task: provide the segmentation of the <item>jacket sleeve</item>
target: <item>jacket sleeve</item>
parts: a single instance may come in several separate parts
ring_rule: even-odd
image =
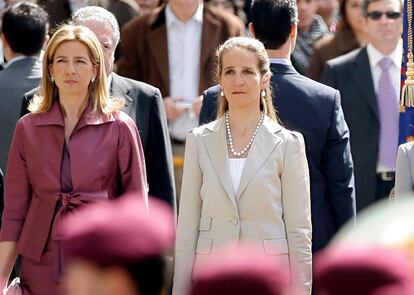
[[[144,158],[142,146],[138,131],[136,126],[132,119],[125,114],[121,114],[122,119],[120,121],[120,126],[118,144],[118,168],[120,177],[121,193],[132,192],[137,192],[141,194],[147,202],[148,194],[148,189]]]
[[[31,200],[31,188],[29,180],[26,162],[25,148],[23,140],[25,135],[22,120],[20,120],[16,126],[10,150],[5,185],[4,199],[5,206],[3,214],[2,228],[0,234],[0,241],[18,241],[24,224]]]
[[[196,243],[198,238],[202,203],[200,193],[202,182],[202,171],[199,162],[199,158],[195,134],[193,132],[188,135],[186,142],[183,176],[183,181],[181,191],[177,234],[175,250],[175,267],[174,276],[173,295],[179,295],[188,294],[188,289],[191,282],[192,273],[195,256]]]
[[[410,164],[411,162],[409,158],[409,150],[413,145],[412,143],[408,143],[400,146],[398,149],[396,168],[395,192],[396,199],[413,194],[413,176],[411,172],[413,168]]]
[[[145,155],[147,160],[146,164],[147,168],[149,187],[149,195],[160,199],[171,205],[175,211],[176,205],[174,177],[173,159],[170,139],[168,129],[166,116],[160,91],[157,89],[154,93],[154,97],[151,109],[152,115],[150,116],[151,120],[149,126],[147,144]]]
[[[137,38],[137,34],[140,34],[135,31],[134,20],[124,26],[122,30],[122,34],[121,39],[122,39],[121,46],[122,55],[117,63],[117,73],[123,76],[136,80],[142,80],[140,76],[140,67],[138,59],[138,54],[136,50],[136,43],[140,42]]]
[[[217,107],[218,103],[217,102],[220,89],[217,85],[203,92],[203,100],[201,109],[199,117],[199,125],[202,125],[210,122],[214,120],[217,113]]]
[[[322,164],[322,169],[327,181],[327,194],[332,210],[337,231],[344,223],[351,219],[355,222],[356,208],[353,175],[353,166],[349,138],[349,132],[348,127],[345,121],[340,101],[340,95],[338,91],[335,91],[335,94],[330,127],[323,155]]]
[[[304,142],[302,135],[293,131],[287,138],[286,148],[284,158],[283,171],[281,176],[282,190],[282,203],[287,237],[289,249],[289,257],[291,268],[293,271],[293,281],[297,283],[301,294],[311,294],[312,280],[312,231],[310,201],[310,193],[309,174]]]

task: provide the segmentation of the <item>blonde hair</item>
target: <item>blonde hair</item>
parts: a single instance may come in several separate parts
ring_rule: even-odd
[[[123,107],[124,103],[122,99],[110,97],[108,93],[107,80],[105,71],[104,58],[101,45],[94,33],[84,26],[68,25],[62,25],[56,32],[49,41],[44,54],[43,63],[43,76],[40,83],[40,89],[39,94],[34,96],[28,107],[29,111],[35,113],[40,113],[48,111],[51,107],[54,101],[59,100],[59,94],[58,89],[54,82],[50,79],[51,76],[49,67],[53,62],[55,54],[60,45],[69,41],[77,41],[86,46],[92,63],[97,69],[97,75],[94,82],[89,83],[88,91],[87,104],[91,105],[94,114],[98,113],[102,115],[109,115]]]
[[[217,79],[220,80],[223,68],[223,56],[230,51],[236,49],[241,49],[253,53],[257,57],[259,70],[262,78],[263,78],[265,74],[270,73],[270,67],[267,53],[263,44],[256,39],[245,37],[234,37],[229,39],[219,47],[216,54],[217,62]],[[262,90],[266,90],[266,94],[263,98],[258,92],[260,99],[260,108],[264,111],[267,116],[276,121],[278,120],[273,104],[270,85],[269,84]],[[219,101],[217,117],[221,118],[228,109],[228,102],[224,96],[219,95]]]

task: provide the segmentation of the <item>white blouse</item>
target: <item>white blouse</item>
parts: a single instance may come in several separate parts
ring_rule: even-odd
[[[234,198],[236,198],[238,191],[241,178],[245,164],[247,158],[229,158],[228,161],[229,169],[232,182],[232,186]]]

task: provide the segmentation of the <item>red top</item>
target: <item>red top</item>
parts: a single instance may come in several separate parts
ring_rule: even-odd
[[[18,249],[20,254],[33,260],[39,261],[47,241],[48,235],[53,224],[54,213],[57,201],[61,196],[61,165],[64,142],[64,120],[62,112],[58,103],[54,103],[48,112],[37,114],[29,114],[21,118],[16,126],[9,156],[5,188],[5,207],[3,217],[3,223],[0,234],[0,241],[18,241]],[[71,135],[68,150],[70,154],[70,165],[73,193],[81,196],[96,195],[111,199],[115,198],[124,193],[138,191],[141,196],[147,197],[147,185],[143,152],[137,129],[132,119],[122,112],[118,112],[108,117],[100,115],[92,115],[90,107],[84,112]]]

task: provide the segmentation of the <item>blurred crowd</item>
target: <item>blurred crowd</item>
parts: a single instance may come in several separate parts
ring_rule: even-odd
[[[398,144],[402,60],[406,58],[402,46],[404,3],[400,0],[201,0],[0,0],[0,286],[4,294],[108,294],[239,295],[366,294],[371,295],[414,294],[414,225],[409,216],[414,207],[414,143]]]

